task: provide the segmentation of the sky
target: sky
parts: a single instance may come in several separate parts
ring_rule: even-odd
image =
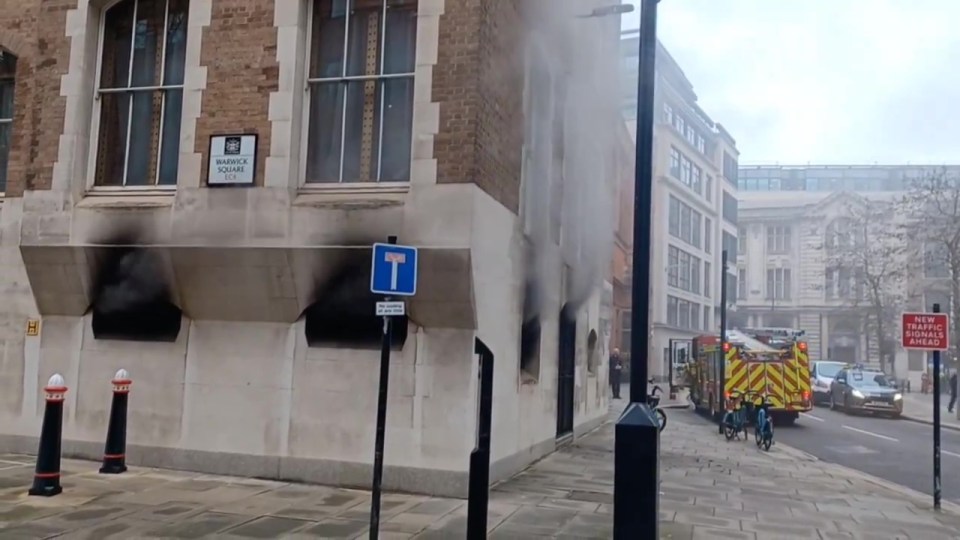
[[[737,139],[741,164],[873,164],[931,164],[960,163],[960,18],[960,0],[659,0],[658,36],[692,82],[701,107]],[[639,26],[639,0],[623,0],[638,5],[636,10],[622,19],[624,29]]]

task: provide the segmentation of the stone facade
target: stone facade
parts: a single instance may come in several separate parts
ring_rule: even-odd
[[[607,411],[605,344],[589,338],[610,316],[603,300],[612,224],[615,156],[579,153],[577,134],[594,134],[602,149],[616,133],[617,24],[577,17],[600,1],[419,0],[416,10],[409,173],[409,182],[304,183],[308,133],[307,108],[312,1],[189,0],[187,9],[175,184],[107,187],[96,182],[105,103],[101,88],[105,14],[123,4],[101,0],[0,1],[0,48],[17,56],[14,134],[6,193],[0,207],[0,449],[34,452],[43,404],[41,386],[54,371],[63,374],[70,388],[65,406],[64,452],[98,459],[108,419],[110,377],[117,368],[128,369],[134,380],[130,406],[129,460],[141,464],[358,486],[370,484],[379,348],[311,345],[306,329],[311,307],[324,302],[336,275],[369,282],[369,244],[391,235],[420,248],[419,294],[408,303],[409,333],[392,357],[384,480],[386,488],[460,496],[466,493],[468,457],[475,441],[477,373],[473,339],[480,338],[496,353],[491,480],[499,480],[601,422]],[[168,341],[105,338],[97,317],[109,277],[126,265],[144,265],[131,286],[139,293],[157,287],[182,314],[178,331]],[[258,134],[257,166],[252,187],[214,189],[206,186],[211,134]],[[533,265],[542,294],[537,312],[541,322],[536,373],[522,375],[520,356],[522,297]],[[529,90],[532,66],[544,66],[554,88],[572,88],[565,99],[552,98],[547,132],[531,128],[531,109],[540,98]],[[570,367],[561,369],[559,312],[565,305],[575,318]],[[537,166],[544,138],[557,141],[550,169]],[[534,235],[557,215],[557,235]],[[129,139],[147,135],[146,126],[133,125]],[[25,335],[30,320],[40,321],[39,335]],[[569,412],[571,423],[558,429],[557,417]],[[576,38],[581,46],[576,52],[562,47]],[[532,49],[551,52],[547,59],[526,53]]]

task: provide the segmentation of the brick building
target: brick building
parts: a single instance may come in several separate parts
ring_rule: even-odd
[[[380,330],[369,291],[370,244],[392,234],[421,249],[419,289],[395,331],[387,428],[385,486],[412,491],[463,495],[475,433],[477,364],[473,338],[482,338],[496,353],[492,479],[503,478],[602,420],[607,410],[604,289],[610,252],[618,116],[616,93],[618,19],[576,17],[608,2],[589,0],[351,0],[232,0],[0,0],[0,367],[0,449],[34,452],[42,407],[42,384],[57,371],[68,381],[63,450],[69,454],[99,458],[109,409],[109,379],[117,368],[128,368],[134,380],[129,423],[130,460],[142,464],[363,486],[371,480]],[[26,331],[30,321],[40,321],[38,333]]]

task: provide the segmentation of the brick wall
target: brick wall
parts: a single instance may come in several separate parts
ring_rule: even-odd
[[[26,189],[49,189],[60,136],[63,126],[65,99],[60,96],[61,76],[66,73],[69,54],[69,41],[65,35],[66,11],[75,7],[76,0],[0,0],[0,46],[17,56],[17,66],[14,110],[13,137],[8,172],[7,197],[18,197]]]
[[[271,126],[268,116],[269,94],[278,88],[278,68],[276,60],[277,34],[274,25],[274,2],[258,0],[215,0],[213,4],[211,25],[204,29],[200,65],[207,68],[207,84],[203,94],[201,114],[197,121],[195,151],[204,155],[201,184],[205,184],[210,135],[227,133],[258,133],[256,185],[263,186],[264,168],[270,147]]]
[[[443,183],[473,182],[512,211],[518,212],[523,122],[522,111],[523,75],[522,32],[521,15],[518,0],[446,0],[445,14],[441,17],[438,61],[433,74],[433,97],[440,105],[440,131],[435,139],[434,153],[438,162],[438,182]]]

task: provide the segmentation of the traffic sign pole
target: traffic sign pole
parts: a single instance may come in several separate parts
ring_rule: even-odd
[[[933,464],[934,484],[933,488],[934,508],[939,510],[941,506],[941,435],[940,382],[941,354],[940,350],[933,350],[933,371],[934,386],[933,409]],[[940,304],[933,304],[933,313],[940,314]]]
[[[381,350],[376,427],[374,463],[369,538],[373,540],[378,540],[382,488],[383,464],[389,376],[390,350],[392,338],[391,316],[385,315],[383,319],[383,326]],[[390,261],[391,281],[391,288],[396,290],[399,261]],[[397,236],[388,236],[388,244],[395,245],[397,241]],[[374,260],[372,281],[376,283],[376,260]],[[385,296],[384,301],[390,301],[390,296]],[[374,259],[376,259],[376,250],[374,250]],[[391,258],[388,252],[387,261]]]
[[[932,351],[933,361],[933,485],[934,508],[939,510],[941,506],[942,485],[941,480],[941,410],[940,406],[941,378],[941,352],[949,349],[949,316],[940,312],[940,304],[935,303],[932,307],[932,313],[903,313],[901,325],[901,340],[903,348],[917,350]]]

